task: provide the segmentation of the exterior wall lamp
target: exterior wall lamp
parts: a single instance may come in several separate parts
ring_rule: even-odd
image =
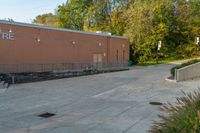
[[[74,41],[72,41],[72,44],[75,45],[77,43]]]
[[[39,44],[41,41],[41,39],[39,37],[36,39]]]
[[[10,27],[9,32],[10,33],[12,33],[12,29]]]

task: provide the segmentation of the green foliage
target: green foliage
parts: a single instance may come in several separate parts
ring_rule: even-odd
[[[58,23],[57,16],[52,14],[53,13],[48,13],[46,14],[38,15],[33,21],[33,23],[38,24],[43,24],[47,26],[49,26],[58,27]]]
[[[87,14],[88,9],[91,5],[93,2],[93,0],[70,0],[63,4],[59,6],[58,5],[57,13],[56,13],[58,17],[59,26],[63,28],[74,29],[79,30],[83,30],[84,24],[84,20]]]
[[[147,61],[142,63],[138,63],[137,65],[142,66],[148,66],[155,65],[168,63],[168,62],[172,60],[162,60],[158,61],[154,60],[156,61]]]
[[[64,4],[60,5],[57,10],[57,14],[59,22],[59,26],[64,28],[80,30],[89,31],[95,31],[99,30],[103,31],[107,31],[118,34],[118,35],[122,35],[123,34],[118,32],[118,29],[122,32],[120,28],[116,28],[119,26],[123,27],[122,22],[123,18],[119,19],[120,14],[116,8],[126,2],[123,0],[74,0],[70,0]]]
[[[125,18],[122,16],[125,11],[124,9],[129,0],[68,0],[67,2],[62,4],[57,7],[55,15],[54,15],[50,13],[37,16],[33,23],[38,23],[48,25],[55,25],[64,28],[72,29],[76,30],[93,31],[106,31],[116,35],[123,35],[125,31],[124,32],[125,24]],[[50,20],[52,23],[48,24]],[[53,16],[53,20],[52,22],[52,18]]]
[[[177,98],[177,104],[175,105],[169,103],[164,105],[165,106],[161,107],[161,110],[167,113],[167,115],[159,115],[161,121],[157,122],[154,123],[154,125],[150,131],[152,133],[199,133],[200,131],[200,90],[187,94],[185,92],[183,97],[181,97]]]
[[[165,43],[165,38],[168,34],[170,26],[170,21],[167,19],[171,17],[170,15],[172,15],[167,11],[171,10],[172,7],[167,5],[165,0],[148,1],[136,0],[135,0],[134,4],[131,4],[127,10],[125,14],[127,21],[126,34],[129,38],[135,53],[139,55],[137,60],[141,63],[151,59],[154,58],[155,60],[155,55],[157,51],[157,43],[160,39],[161,40]],[[161,51],[161,55],[162,53],[164,51]]]
[[[92,2],[94,3],[89,7],[88,12],[86,18],[84,30],[89,31],[102,31],[111,32],[112,34],[119,35],[123,35],[125,26],[125,18],[123,17],[124,7],[127,0],[101,0],[99,1],[97,0]]]
[[[200,60],[199,59],[196,59],[189,61],[180,65],[176,66],[172,68],[171,69],[171,74],[174,78],[175,74],[175,70],[178,69],[191,65],[196,63],[200,62]]]
[[[149,1],[135,0],[128,8],[125,16],[127,17],[126,35],[129,37],[131,43],[134,50],[133,56],[135,56],[139,63],[142,63],[151,60],[157,60],[157,42],[162,39],[163,45],[162,49],[159,52],[162,58],[169,58],[173,55],[177,56],[176,58],[182,59],[190,57],[199,55],[200,53],[197,46],[195,44],[194,40],[195,36],[199,35],[199,31],[200,23],[194,23],[199,21],[200,16],[199,11],[197,11],[198,6],[200,2],[194,0],[189,2],[179,1],[175,4],[173,0],[161,0]]]

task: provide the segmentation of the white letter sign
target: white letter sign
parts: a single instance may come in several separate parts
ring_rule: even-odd
[[[14,40],[15,38],[14,39],[14,34],[13,33],[1,32],[0,33],[0,39],[5,40]]]

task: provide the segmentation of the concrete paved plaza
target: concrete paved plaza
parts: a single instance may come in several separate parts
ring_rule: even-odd
[[[152,120],[156,120],[159,113],[159,106],[154,106],[149,104],[150,101],[163,102],[171,101],[171,102],[175,101],[175,96],[181,96],[182,94],[181,90],[188,92],[197,89],[200,84],[199,80],[177,83],[165,81],[165,77],[169,75],[169,71],[172,65],[169,64],[161,65],[145,67],[134,67],[129,71],[101,74],[97,75],[56,80],[41,82],[15,85],[7,90],[0,89],[0,133],[144,133],[148,132],[149,128],[152,124]],[[46,112],[55,113],[56,115],[47,119],[36,116]]]

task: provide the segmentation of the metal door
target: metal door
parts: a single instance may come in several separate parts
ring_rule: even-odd
[[[93,62],[97,69],[102,68],[102,64],[103,60],[102,62],[103,58],[102,60],[102,54],[93,54]]]

